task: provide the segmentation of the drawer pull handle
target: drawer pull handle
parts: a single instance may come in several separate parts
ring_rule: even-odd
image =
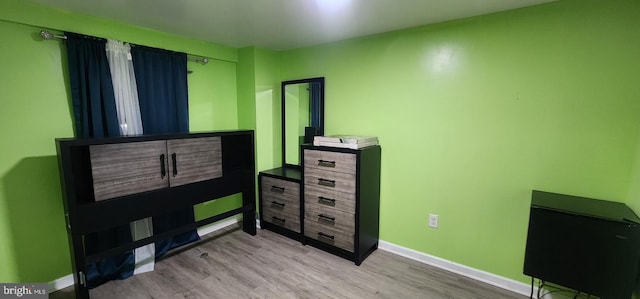
[[[161,169],[161,179],[165,179],[164,178],[166,175],[165,156],[165,154],[161,154],[159,158],[160,159]]]
[[[329,206],[331,206],[335,207],[335,204],[336,200],[334,199],[328,198],[321,196],[319,196],[318,199],[318,203]]]
[[[318,161],[318,166],[325,167],[335,168],[336,164],[336,162],[335,161],[319,160]]]
[[[278,225],[283,226],[285,225],[285,221],[287,221],[285,219],[274,216],[272,216],[273,223]],[[276,223],[277,222],[279,223]]]
[[[320,185],[330,187],[335,187],[335,180],[330,180],[319,178],[318,181],[318,185]]]
[[[318,219],[323,222],[326,222],[328,224],[335,225],[335,217],[331,217],[323,214],[318,214]]]
[[[270,191],[273,192],[280,193],[284,193],[285,189],[284,187],[280,187],[278,186],[272,185]]]
[[[172,158],[173,170],[173,174],[174,178],[178,173],[177,166],[177,158],[176,153],[172,153]]]
[[[333,243],[335,237],[331,235],[325,234],[321,232],[319,232],[317,233],[318,237],[318,240],[328,243]]]
[[[284,209],[285,205],[284,203],[280,203],[276,201],[271,201],[271,206],[274,207],[279,207],[280,209]]]

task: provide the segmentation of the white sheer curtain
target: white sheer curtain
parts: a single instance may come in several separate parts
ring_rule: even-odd
[[[134,135],[143,133],[137,90],[134,71],[129,44],[113,40],[108,40],[106,46],[106,51],[112,77],[117,112],[121,131],[121,135]]]
[[[116,103],[117,114],[120,126],[120,131],[122,136],[142,134],[143,130],[138,99],[137,88],[129,44],[113,40],[108,40],[106,46],[106,51],[111,73]],[[134,249],[135,263],[134,274],[138,274],[146,272],[153,271],[155,258],[155,246],[153,243]],[[151,236],[153,231],[151,218],[147,218],[135,221],[130,224],[133,240],[139,240]]]

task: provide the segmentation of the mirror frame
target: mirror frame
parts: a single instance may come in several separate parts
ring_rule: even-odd
[[[319,130],[318,134],[321,136],[324,135],[324,105],[325,83],[325,77],[316,77],[312,78],[294,80],[284,81],[281,84],[281,119],[282,155],[282,163],[283,167],[296,168],[301,168],[301,160],[299,160],[299,164],[286,164],[286,111],[285,107],[286,105],[285,101],[286,93],[286,86],[288,85],[306,83],[319,83],[321,91],[319,98],[319,108],[318,115],[320,123]]]

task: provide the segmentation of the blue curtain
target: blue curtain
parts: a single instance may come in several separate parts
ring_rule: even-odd
[[[185,133],[189,133],[188,108],[187,70],[187,54],[140,46],[136,46],[131,49],[138,93],[139,102],[144,134]],[[152,218],[154,235],[190,223],[194,222],[193,207],[182,210],[175,211],[169,214]],[[193,231],[162,241],[156,242],[156,257],[160,257],[170,250],[174,248],[200,239],[197,233],[194,229]]]
[[[320,102],[320,96],[322,91],[320,87],[320,83],[316,82],[312,82],[310,85],[310,96],[311,126],[316,128],[320,128],[320,117],[319,113],[313,113],[313,111],[321,111]]]
[[[67,38],[67,49],[70,83],[75,121],[76,137],[92,137],[115,136],[120,135],[113,89],[109,67],[105,52],[105,40],[101,40],[66,32]]]
[[[187,54],[140,46],[134,46],[132,50],[133,61],[144,133],[148,134],[189,133],[188,108],[187,71]]]
[[[66,40],[70,84],[75,123],[76,137],[95,137],[116,136],[120,135],[110,70],[105,51],[105,40],[65,32]],[[134,265],[134,259],[133,252],[128,253],[87,265],[87,278],[89,287],[94,287],[113,279],[123,279],[133,275]],[[131,242],[132,239],[129,224],[109,230],[95,233],[85,236],[85,250],[88,255],[97,253],[103,250]]]

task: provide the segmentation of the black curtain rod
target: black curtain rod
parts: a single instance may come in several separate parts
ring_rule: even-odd
[[[63,35],[59,35],[53,34],[47,30],[41,30],[40,32],[40,36],[41,36],[43,40],[50,40],[55,39],[66,40],[67,36]],[[186,53],[187,55],[187,60],[202,64],[207,64],[210,60],[206,57],[199,56]],[[132,47],[137,45],[129,43]]]

